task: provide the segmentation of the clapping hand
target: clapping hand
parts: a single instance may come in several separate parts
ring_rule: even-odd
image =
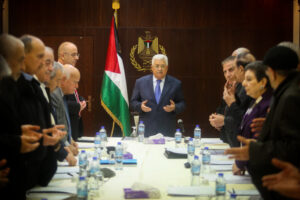
[[[282,171],[276,174],[266,175],[262,178],[263,186],[268,188],[269,190],[273,190],[278,192],[283,195],[292,198],[299,198],[300,194],[300,173],[298,168],[287,162],[274,158],[273,160],[272,158],[272,164],[278,168],[283,170]]]
[[[230,149],[225,150],[225,155],[230,155],[229,159],[230,158],[231,158],[242,161],[248,161],[249,159],[249,148],[250,142],[256,141],[252,139],[246,139],[246,138],[241,136],[237,136],[237,139],[245,145],[241,147],[228,148]]]

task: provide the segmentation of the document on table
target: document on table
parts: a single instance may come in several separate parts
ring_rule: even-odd
[[[258,190],[237,190],[236,188],[235,193],[237,196],[258,196],[260,195]]]
[[[56,173],[56,174],[60,174],[73,173],[78,173],[79,171],[79,167],[77,166],[73,167],[58,167]]]
[[[72,179],[73,176],[79,176],[75,173],[63,173],[61,174],[55,174],[52,179],[53,180],[70,179]]]
[[[228,156],[224,155],[211,155],[211,165],[231,165],[235,162],[234,161],[233,159],[229,159]]]
[[[81,149],[85,149],[94,148],[94,143],[86,143],[78,142],[77,145],[78,143],[78,148]]]
[[[214,196],[215,194],[215,188],[210,186],[177,186],[173,187],[169,187],[167,191],[168,193],[168,195],[179,196]]]
[[[95,137],[87,137],[86,136],[78,138],[78,142],[84,141],[85,142],[94,142]]]
[[[210,165],[211,168],[216,171],[232,171],[232,165]]]
[[[61,193],[76,194],[77,190],[76,192],[76,187],[53,187],[47,186],[49,187],[36,187],[28,191],[28,193]]]
[[[250,184],[252,183],[251,178],[251,177],[246,175],[242,176],[235,175],[229,174],[224,174],[224,179],[225,179],[227,184]],[[215,181],[217,177],[217,175],[213,174],[205,174],[201,175],[203,178],[209,181]]]
[[[221,139],[217,138],[202,138],[201,141],[201,143],[206,144],[223,144],[224,143]]]

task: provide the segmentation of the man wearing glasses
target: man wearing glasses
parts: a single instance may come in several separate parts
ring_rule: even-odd
[[[145,125],[145,135],[146,137],[160,133],[164,135],[173,137],[175,132],[176,126],[176,114],[183,112],[185,108],[185,103],[183,93],[181,87],[181,81],[167,74],[168,68],[168,57],[162,54],[158,54],[152,57],[152,65],[151,67],[153,74],[147,75],[140,78],[136,80],[135,86],[133,92],[130,103],[133,110],[140,113],[140,121],[143,121]]]

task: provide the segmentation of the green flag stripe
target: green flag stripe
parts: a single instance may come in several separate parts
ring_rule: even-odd
[[[101,95],[101,103],[102,105],[108,113],[113,119],[120,127],[122,131],[125,136],[129,136],[130,134],[130,123],[129,108],[127,103],[122,95],[120,90],[109,77],[105,72],[104,74]]]

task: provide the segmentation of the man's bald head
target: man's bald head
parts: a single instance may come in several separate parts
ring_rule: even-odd
[[[73,94],[78,87],[78,84],[80,80],[80,73],[78,69],[73,66],[69,64],[65,64],[67,65],[64,65],[63,70],[64,75],[61,84],[61,88],[64,94],[64,95],[69,94]]]
[[[58,51],[58,61],[64,65],[66,64],[70,64],[74,66],[76,66],[76,64],[79,58],[78,50],[76,45],[74,43],[70,42],[64,42],[59,46]]]
[[[21,40],[11,35],[7,34],[2,34],[0,37],[0,53],[4,58],[8,64],[12,72],[12,76],[16,81],[20,75],[21,71],[24,67],[24,60],[25,56],[24,49],[24,45]]]
[[[25,50],[25,72],[31,75],[34,75],[38,70],[38,69],[42,67],[43,63],[44,59],[43,61],[45,50],[45,46],[43,42],[38,38],[34,36],[30,35],[25,35],[20,38],[24,44]]]

